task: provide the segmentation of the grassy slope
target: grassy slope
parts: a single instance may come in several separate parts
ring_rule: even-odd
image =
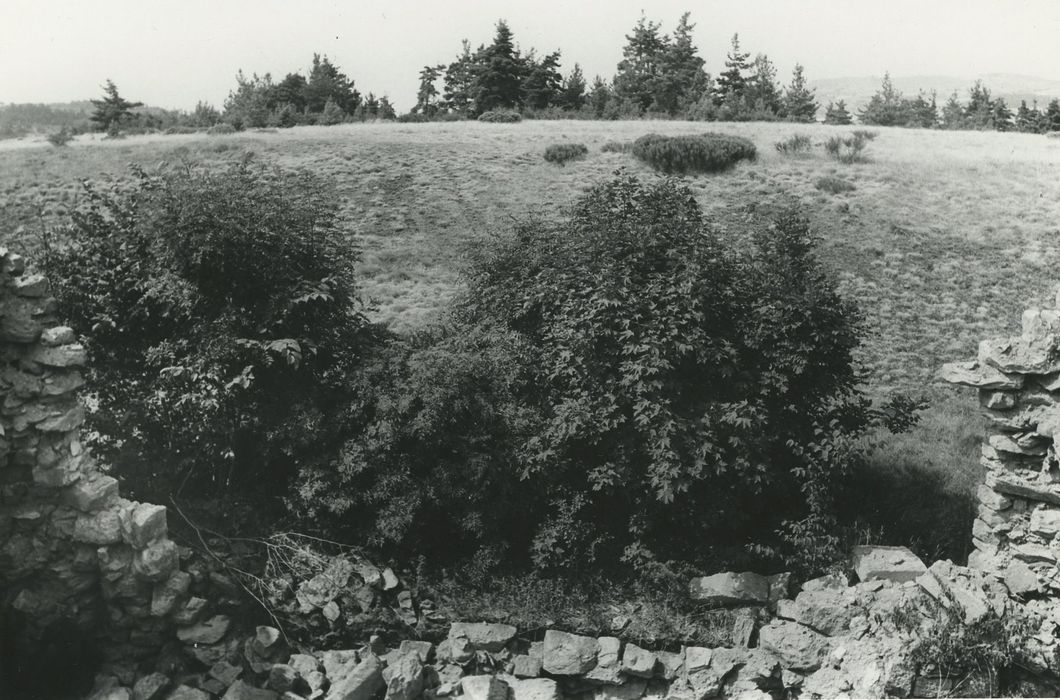
[[[599,152],[604,142],[631,140],[649,131],[674,134],[710,129],[747,136],[757,144],[761,157],[728,173],[689,180],[705,210],[723,226],[736,230],[753,212],[796,200],[804,204],[823,240],[821,257],[837,271],[844,291],[856,299],[867,317],[871,335],[861,355],[874,391],[925,391],[941,362],[973,356],[978,339],[1014,331],[1024,306],[1052,299],[1060,213],[1060,141],[1031,135],[882,129],[868,151],[870,162],[843,166],[827,159],[819,146],[808,156],[787,157],[774,152],[773,142],[803,132],[819,143],[844,127],[780,124],[694,124],[675,122],[530,122],[516,125],[467,123],[412,125],[355,125],[209,137],[200,135],[139,137],[115,142],[81,140],[63,150],[20,144],[0,150],[0,218],[12,231],[21,223],[28,229],[15,236],[31,247],[35,209],[49,221],[75,200],[78,178],[120,175],[129,161],[148,165],[186,157],[215,163],[250,151],[288,166],[303,166],[332,180],[342,193],[351,239],[362,246],[365,289],[377,306],[377,317],[405,330],[429,321],[458,286],[462,254],[494,232],[504,232],[512,218],[531,214],[553,218],[582,191],[622,167],[652,176],[627,154]],[[925,473],[941,475],[940,489],[966,493],[979,477],[974,452],[978,431],[970,396],[930,386],[935,401],[921,429],[888,444],[878,458],[878,466],[915,480]],[[562,168],[541,159],[546,145],[565,141],[586,143],[590,156]],[[840,175],[858,186],[852,193],[835,196],[816,191],[813,183],[822,175]]]

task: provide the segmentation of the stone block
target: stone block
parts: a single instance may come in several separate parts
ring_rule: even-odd
[[[628,675],[644,678],[649,678],[653,676],[655,668],[657,662],[657,658],[655,654],[636,645],[631,643],[627,643],[624,649],[622,659],[622,672]]]
[[[417,654],[413,653],[402,656],[397,662],[383,670],[383,679],[386,685],[386,700],[418,700],[424,688],[424,666]]]
[[[1052,508],[1045,506],[1040,506],[1031,513],[1029,527],[1031,531],[1044,537],[1050,539],[1060,533],[1060,509]]]
[[[759,647],[776,657],[784,668],[797,671],[812,671],[819,668],[829,649],[828,638],[798,623],[778,620],[761,629],[759,633]]]
[[[168,687],[170,686],[171,681],[165,674],[159,673],[151,673],[140,678],[135,684],[133,688],[133,700],[162,700]]]
[[[115,509],[111,508],[90,514],[82,514],[78,516],[74,524],[73,537],[75,541],[91,544],[100,545],[118,544],[121,540],[121,527],[118,514]]]
[[[854,546],[852,554],[852,567],[861,581],[880,579],[900,583],[914,580],[928,570],[921,560],[906,547],[898,547],[874,545]]]
[[[279,694],[270,689],[256,688],[248,684],[241,680],[238,680],[230,686],[225,693],[222,700],[279,700]]]
[[[177,633],[177,639],[187,644],[206,645],[218,643],[226,634],[231,624],[231,619],[226,615],[218,614],[200,623],[186,627],[178,628]]]
[[[600,645],[596,638],[577,635],[555,630],[549,630],[544,634],[543,667],[546,672],[555,675],[580,675],[592,670],[596,665]]]
[[[944,364],[939,373],[939,379],[946,382],[978,388],[998,390],[1007,389],[1020,389],[1023,384],[1023,377],[1018,375],[1006,375],[994,367],[975,361],[969,362],[957,362]]]
[[[518,678],[535,678],[540,676],[543,664],[541,660],[532,657],[528,655],[516,655],[513,659],[513,674]]]
[[[490,675],[477,675],[461,678],[461,686],[465,700],[508,700],[509,686],[502,680]]]
[[[152,542],[165,537],[167,532],[166,507],[147,503],[134,503],[122,511],[122,523],[123,535],[126,541],[135,548],[143,548]]]
[[[767,577],[751,572],[726,572],[704,577],[693,578],[690,583],[690,595],[692,599],[717,604],[735,604],[766,605],[770,599],[770,582]]]
[[[100,474],[96,474],[88,478],[82,478],[68,488],[63,499],[66,504],[79,510],[87,512],[110,506],[117,502],[119,496],[118,481],[112,477]]]
[[[155,582],[161,581],[167,578],[179,567],[179,553],[176,544],[167,539],[153,541],[147,548],[138,551],[134,560],[134,570],[139,576],[148,581]]]
[[[77,339],[73,329],[66,326],[56,326],[43,330],[39,340],[40,343],[48,347],[54,347],[76,343]]]
[[[373,655],[368,655],[365,659],[348,671],[335,679],[329,672],[328,676],[332,683],[328,696],[328,700],[372,700],[386,685],[382,675],[382,666],[378,658]]]
[[[35,424],[36,429],[43,432],[69,432],[79,427],[83,424],[85,415],[84,407],[79,404],[70,407],[64,411],[55,414]]]
[[[451,641],[455,639],[466,639],[472,649],[476,651],[484,651],[492,653],[500,652],[516,635],[517,629],[510,625],[502,624],[454,622],[450,628],[448,637]]]
[[[41,345],[34,348],[27,358],[32,361],[48,367],[71,367],[84,366],[87,362],[87,352],[81,343],[71,343],[65,345],[50,347]]]
[[[511,683],[511,700],[562,700],[563,696],[556,681],[552,679],[539,678],[535,679],[518,680]]]
[[[11,290],[16,296],[31,298],[40,298],[46,296],[49,292],[47,279],[42,275],[38,274],[34,274],[18,278],[11,286]]]
[[[188,593],[191,582],[191,575],[178,569],[166,580],[155,584],[152,592],[151,615],[157,617],[164,617],[173,611],[180,602],[184,600]]]

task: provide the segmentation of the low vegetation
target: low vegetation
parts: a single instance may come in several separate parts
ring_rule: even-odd
[[[627,153],[631,151],[633,147],[632,142],[608,141],[601,148],[601,152],[610,153],[612,152],[617,153]]]
[[[521,121],[522,117],[517,111],[511,110],[491,110],[482,113],[478,117],[478,121],[492,123],[517,123]]]
[[[871,132],[857,131],[848,136],[833,136],[828,138],[825,143],[825,151],[832,158],[841,163],[848,164],[860,163],[868,160],[865,150],[870,140],[872,140]]]
[[[544,159],[549,162],[562,166],[570,161],[584,158],[588,153],[588,148],[583,144],[552,144],[546,148],[544,155]]]
[[[847,180],[836,176],[822,176],[814,182],[816,189],[835,195],[853,191],[856,190],[856,186]]]
[[[641,137],[633,143],[632,154],[658,171],[669,174],[708,173],[727,170],[741,160],[754,160],[757,152],[753,142],[746,138],[715,133],[685,136],[665,136],[658,134],[649,134]]]
[[[799,155],[809,153],[813,147],[813,142],[811,138],[803,134],[795,134],[784,140],[775,143],[775,149],[780,153],[784,155]]]

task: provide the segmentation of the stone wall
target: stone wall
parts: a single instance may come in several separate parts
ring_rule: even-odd
[[[179,569],[178,547],[167,536],[166,508],[122,499],[115,479],[101,472],[79,433],[86,412],[76,393],[84,383],[81,371],[87,355],[71,329],[55,325],[56,303],[43,276],[26,274],[23,258],[0,247],[0,529],[0,623],[7,635],[6,673],[15,674],[16,659],[34,658],[33,644],[58,624],[84,633],[93,650],[105,659],[131,660],[157,651],[177,617],[186,623],[191,575]]]

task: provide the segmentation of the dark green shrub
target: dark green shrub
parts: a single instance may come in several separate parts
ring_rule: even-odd
[[[325,183],[308,173],[257,166],[245,160],[217,173],[186,165],[150,174],[136,170],[134,181],[104,189],[87,187],[87,202],[75,212],[65,246],[49,251],[44,261],[66,320],[85,335],[100,406],[94,427],[103,435],[102,448],[135,484],[174,489],[182,483],[215,488],[233,483],[278,490],[297,468],[322,457],[348,399],[348,375],[357,367],[362,348],[371,343],[370,328],[359,310],[352,269],[357,257],[336,225],[338,199]]]
[[[208,128],[206,132],[209,135],[226,135],[235,133],[237,130],[235,126],[227,123],[219,123]]]
[[[478,121],[492,123],[516,123],[522,120],[521,116],[517,111],[503,110],[491,110],[482,113],[478,118]]]
[[[856,190],[856,186],[851,182],[835,176],[822,176],[816,180],[815,185],[816,189],[835,195]]]
[[[851,135],[864,141],[873,141],[879,134],[879,132],[870,130],[860,129],[851,130]]]
[[[801,134],[796,134],[782,141],[777,142],[775,145],[776,150],[785,155],[797,155],[807,153],[812,150],[813,144],[811,137]]]
[[[189,126],[173,126],[168,128],[163,132],[167,135],[183,135],[197,133],[201,129]]]
[[[848,137],[836,136],[830,137],[825,143],[825,150],[828,155],[838,161],[847,164],[867,161],[864,151],[867,145],[874,137],[874,132],[869,132],[862,130],[858,130]]]
[[[608,152],[627,153],[632,150],[633,144],[629,142],[610,141],[604,144],[601,148],[601,152]]]
[[[772,538],[781,522],[823,523],[832,512],[831,491],[854,457],[854,437],[869,423],[868,407],[859,394],[850,355],[858,340],[857,316],[817,264],[806,222],[792,215],[758,226],[747,242],[735,246],[707,225],[691,191],[668,179],[652,186],[621,176],[592,190],[577,203],[569,220],[558,224],[528,222],[473,261],[466,292],[455,303],[450,332],[415,347],[378,373],[394,384],[371,400],[366,436],[350,442],[337,469],[316,469],[303,481],[301,501],[340,522],[363,521],[375,538],[438,558],[476,550],[489,561],[534,561],[539,568],[596,569],[625,561],[641,571],[663,570],[666,561],[716,562],[753,541]]]
[[[584,158],[588,153],[588,148],[583,144],[552,144],[546,148],[544,155],[544,159],[549,162],[564,166],[568,161]]]
[[[757,156],[754,144],[746,138],[713,133],[699,135],[679,136],[664,136],[657,134],[650,134],[640,137],[634,142],[632,151],[635,156],[657,170],[668,173],[716,172],[726,170],[742,159],[752,160]]]
[[[51,145],[57,147],[62,147],[67,145],[74,137],[73,133],[64,126],[59,131],[48,134],[46,138]]]

